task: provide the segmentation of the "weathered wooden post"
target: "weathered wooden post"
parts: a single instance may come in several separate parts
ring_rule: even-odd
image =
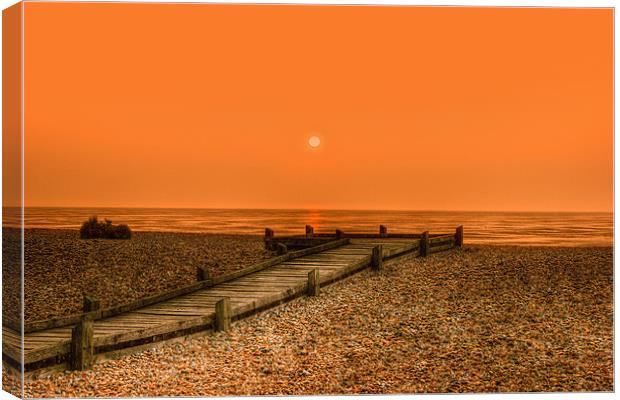
[[[382,245],[378,245],[374,247],[373,247],[372,251],[371,268],[375,270],[381,270],[383,266],[383,256]]]
[[[420,256],[425,257],[428,255],[429,251],[429,233],[430,232],[426,231],[422,233],[420,244]]]
[[[100,302],[97,298],[90,294],[85,294],[83,297],[83,312],[85,313],[89,313],[94,311],[98,311],[100,308]]]
[[[463,237],[464,235],[463,230],[463,226],[461,225],[456,228],[455,239],[455,246],[458,247],[462,247],[463,245]]]
[[[319,269],[314,269],[308,273],[308,295],[311,296],[319,296],[320,292],[320,278]]]
[[[278,255],[282,255],[287,253],[288,251],[288,249],[286,245],[278,242],[277,244],[276,242],[276,251]]]
[[[312,226],[310,225],[306,225],[305,228],[306,233],[306,237],[312,237],[314,232],[314,230]]]
[[[211,276],[209,271],[207,267],[201,266],[199,266],[198,269],[198,280],[201,281],[205,281],[211,279]]]
[[[383,225],[380,225],[379,229],[379,233],[380,237],[387,237],[387,227]]]
[[[71,332],[70,357],[70,366],[72,370],[86,370],[92,367],[94,360],[94,346],[93,333],[94,329],[93,324],[94,315],[100,308],[100,301],[93,296],[87,294],[83,296],[83,314],[77,325],[73,327]]]
[[[231,321],[231,307],[230,298],[226,297],[217,302],[216,305],[215,331],[218,332],[223,331],[227,331],[230,329]]]
[[[91,314],[84,314],[76,326],[72,327],[71,342],[70,348],[71,348],[70,362],[72,370],[78,370],[82,371],[91,368],[93,363],[94,346],[93,339],[93,322]]]
[[[341,238],[343,235],[344,234],[342,230],[338,229],[336,229],[336,238]]]
[[[274,231],[273,230],[269,228],[265,228],[264,243],[265,249],[270,250],[274,249],[272,248],[271,239],[273,239],[274,235]]]

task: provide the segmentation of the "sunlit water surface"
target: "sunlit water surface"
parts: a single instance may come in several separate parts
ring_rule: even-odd
[[[560,213],[538,212],[457,212],[435,211],[356,211],[334,210],[194,209],[99,208],[38,208],[26,208],[24,218],[26,228],[53,228],[78,229],[81,223],[92,215],[110,219],[115,223],[126,223],[135,231],[202,232],[211,233],[262,234],[265,227],[270,227],[278,234],[303,234],[305,224],[312,224],[317,232],[334,232],[336,228],[348,232],[377,232],[380,224],[386,225],[390,233],[405,232],[419,233],[427,230],[432,233],[451,232],[459,225],[465,226],[465,243],[527,245],[595,246],[608,246],[613,244],[613,213]],[[3,208],[4,226],[19,226],[19,209]]]

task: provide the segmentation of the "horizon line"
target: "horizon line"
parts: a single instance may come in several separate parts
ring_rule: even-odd
[[[592,210],[557,210],[553,211],[547,210],[505,210],[461,209],[417,209],[389,208],[383,209],[379,208],[375,209],[357,208],[345,209],[347,208],[336,208],[292,207],[288,208],[246,207],[204,207],[170,206],[166,207],[160,206],[42,206],[38,205],[36,206],[24,206],[24,209],[41,208],[55,208],[68,209],[72,208],[81,209],[168,209],[191,210],[249,210],[288,211],[370,211],[377,212],[381,211],[394,212],[488,212],[511,213],[527,213],[525,212],[537,213],[614,213],[614,209],[605,211],[600,210],[596,211]],[[2,208],[21,208],[21,206],[7,206],[3,205]]]

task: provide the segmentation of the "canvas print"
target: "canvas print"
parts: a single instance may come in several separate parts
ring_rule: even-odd
[[[2,389],[20,398],[393,394],[448,393],[613,392],[613,8],[381,6],[24,1],[3,10]]]

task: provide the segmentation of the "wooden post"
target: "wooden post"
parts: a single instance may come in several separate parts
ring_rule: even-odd
[[[380,225],[379,230],[380,237],[387,237],[387,227],[383,225]]]
[[[211,277],[209,271],[207,267],[199,266],[198,269],[198,279],[199,281],[203,281],[211,279]]]
[[[343,231],[339,229],[336,229],[336,238],[341,238],[343,235]]]
[[[227,331],[230,329],[231,321],[231,307],[230,298],[226,297],[216,303],[216,310],[215,331],[218,332],[223,331]]]
[[[306,237],[312,237],[314,232],[313,227],[310,225],[306,225],[305,228],[306,233]]]
[[[461,225],[456,228],[455,239],[455,246],[458,247],[462,247],[463,245],[463,235],[464,237],[463,230],[463,226]]]
[[[379,270],[383,269],[382,268],[382,264],[383,258],[382,245],[378,245],[372,248],[372,256],[371,265],[372,269]]]
[[[276,243],[276,250],[278,255],[282,255],[287,253],[288,251],[288,249],[286,245],[282,243]]]
[[[420,256],[425,257],[428,255],[429,251],[429,233],[430,232],[426,231],[422,233],[422,235],[420,245]]]
[[[90,294],[86,294],[84,295],[83,296],[83,312],[85,313],[89,313],[94,311],[98,311],[100,308],[100,302],[97,298]]]
[[[78,324],[72,328],[71,345],[70,366],[72,370],[86,370],[92,367],[94,350],[93,333],[93,321],[90,315],[88,314],[83,316]]]
[[[274,232],[273,230],[269,228],[265,228],[264,243],[265,249],[268,250],[273,250],[272,243],[271,245],[271,240],[274,236]]]
[[[308,295],[311,296],[319,296],[320,292],[320,278],[319,271],[318,269],[314,269],[308,273]]]

